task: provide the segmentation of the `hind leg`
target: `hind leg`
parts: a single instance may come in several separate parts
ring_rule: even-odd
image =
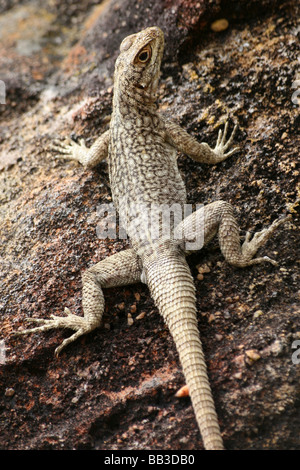
[[[29,318],[27,321],[38,323],[39,326],[15,332],[14,335],[23,335],[39,331],[43,332],[51,329],[60,328],[68,328],[74,330],[75,333],[63,341],[61,345],[56,349],[55,354],[58,355],[62,349],[79,337],[90,332],[100,326],[104,309],[104,297],[102,288],[104,288],[135,283],[140,281],[141,273],[137,258],[133,250],[129,249],[116,254],[98,263],[84,272],[82,276],[83,290],[83,297],[82,301],[84,316],[82,317],[72,314],[68,308],[64,308],[66,316],[63,317],[52,315],[50,319],[41,319]]]
[[[264,262],[269,262],[275,265],[278,263],[267,256],[254,258],[257,251],[262,247],[278,228],[282,224],[286,223],[290,216],[276,220],[268,227],[257,233],[250,239],[250,232],[247,233],[244,243],[240,244],[239,228],[233,213],[233,207],[228,203],[224,201],[217,201],[200,208],[182,221],[175,230],[175,237],[179,239],[181,247],[186,251],[196,251],[200,249],[212,239],[218,233],[220,248],[225,258],[228,263],[235,266],[243,267]]]

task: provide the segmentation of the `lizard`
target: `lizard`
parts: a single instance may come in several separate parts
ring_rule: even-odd
[[[212,202],[191,213],[177,224],[172,220],[169,233],[164,232],[162,218],[158,216],[158,236],[154,237],[149,229],[148,216],[151,209],[157,216],[160,205],[169,207],[176,204],[182,209],[186,202],[186,188],[177,164],[178,154],[183,153],[197,162],[212,165],[223,161],[238,151],[238,146],[230,149],[236,130],[237,124],[227,140],[228,121],[218,135],[214,149],[204,142],[200,143],[177,124],[161,116],[157,110],[157,98],[160,70],[164,48],[164,35],[160,27],[152,26],[125,38],[120,45],[120,53],[115,63],[113,105],[109,129],[97,138],[90,148],[86,147],[84,140],[55,141],[50,148],[60,157],[78,162],[86,168],[91,168],[107,158],[112,198],[117,211],[123,215],[123,221],[131,243],[130,248],[110,256],[84,271],[82,275],[82,300],[83,316],[75,315],[66,307],[64,316],[51,315],[48,319],[27,318],[39,325],[34,327],[17,331],[19,335],[56,328],[69,328],[75,332],[56,348],[56,356],[71,342],[100,326],[104,309],[104,298],[103,289],[142,282],[146,283],[152,297],[174,340],[205,449],[222,450],[224,446],[213,398],[197,322],[195,287],[186,256],[192,251],[198,250],[217,234],[221,251],[227,262],[234,266],[244,267],[264,262],[278,263],[266,256],[255,258],[256,252],[289,217],[278,218],[271,225],[252,236],[247,232],[244,243],[240,243],[239,229],[231,204],[223,200]],[[202,233],[202,246],[196,248],[190,243]]]

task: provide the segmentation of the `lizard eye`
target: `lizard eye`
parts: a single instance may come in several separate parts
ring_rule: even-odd
[[[150,45],[147,45],[140,51],[136,57],[136,58],[135,62],[138,63],[144,64],[150,61],[152,54],[152,50]]]

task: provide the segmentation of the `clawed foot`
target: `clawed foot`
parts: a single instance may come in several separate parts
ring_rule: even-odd
[[[24,335],[41,331],[41,332],[57,328],[68,328],[76,331],[72,336],[71,336],[63,341],[59,347],[55,351],[55,355],[58,356],[62,349],[75,340],[79,337],[93,330],[97,325],[93,325],[88,322],[85,318],[72,314],[68,308],[65,308],[65,314],[68,316],[62,317],[51,315],[51,319],[44,319],[30,318],[26,319],[26,321],[40,324],[40,326],[15,332],[13,335],[14,336]]]
[[[279,265],[276,261],[272,259],[267,256],[252,259],[260,247],[264,245],[267,241],[277,229],[278,227],[286,222],[291,219],[291,215],[286,216],[288,217],[278,219],[273,222],[270,227],[266,228],[259,232],[255,233],[250,241],[251,233],[247,232],[244,242],[242,246],[242,253],[244,259],[248,260],[247,265],[257,264],[263,262],[269,262],[274,265]]]
[[[65,142],[55,141],[50,145],[49,150],[56,152],[59,154],[54,156],[57,158],[63,158],[71,160],[75,160],[84,165],[85,160],[88,150],[85,144],[84,139],[80,139],[79,144],[74,141],[70,139]]]
[[[238,151],[240,147],[236,147],[226,153],[225,153],[227,149],[231,146],[232,143],[237,129],[237,125],[235,125],[230,137],[226,142],[226,139],[228,126],[228,122],[225,123],[224,132],[220,128],[218,135],[216,146],[215,145],[214,151],[218,156],[219,157],[219,161],[222,161],[226,159],[234,153]]]

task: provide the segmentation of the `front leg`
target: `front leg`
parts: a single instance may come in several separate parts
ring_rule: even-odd
[[[218,163],[226,159],[240,149],[237,147],[227,151],[231,145],[237,128],[236,124],[231,135],[227,141],[226,140],[228,125],[227,121],[225,124],[224,131],[219,130],[216,146],[212,149],[207,143],[199,143],[195,138],[190,135],[178,125],[170,121],[164,121],[165,125],[167,142],[173,146],[179,151],[187,155],[194,160],[201,163],[214,164]]]
[[[141,278],[141,271],[138,259],[135,253],[132,249],[128,249],[107,258],[84,272],[82,277],[83,291],[82,303],[84,315],[83,317],[72,314],[68,308],[64,308],[66,316],[63,317],[52,315],[50,319],[43,319],[29,318],[27,321],[38,323],[40,326],[15,332],[13,336],[46,331],[51,329],[60,328],[65,328],[72,329],[75,333],[63,341],[59,347],[54,351],[57,356],[62,349],[79,337],[92,331],[96,328],[100,326],[104,309],[104,298],[102,288],[105,288],[139,282]]]
[[[87,168],[91,168],[97,165],[101,161],[107,157],[108,153],[109,140],[110,136],[110,131],[108,130],[101,135],[94,143],[90,148],[86,147],[83,139],[81,139],[79,144],[71,140],[64,143],[58,142],[53,143],[49,149],[59,153],[58,158],[63,158],[77,161]]]

